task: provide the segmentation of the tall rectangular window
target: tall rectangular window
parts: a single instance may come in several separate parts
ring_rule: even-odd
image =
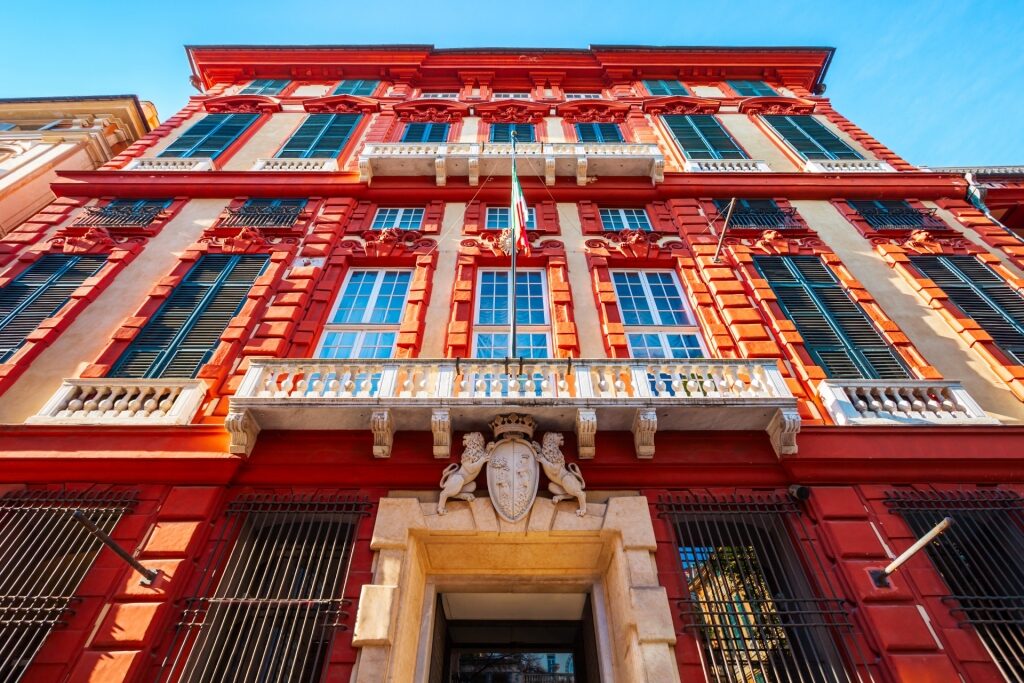
[[[87,278],[96,274],[106,263],[106,255],[86,255],[80,256],[48,253],[41,257],[0,290],[0,362],[6,361],[23,345],[28,335],[35,330],[43,321],[59,312],[67,303],[74,292]]]
[[[238,92],[239,94],[248,95],[266,95],[268,96],[279,95],[290,82],[288,79],[258,79],[251,82]]]
[[[712,497],[688,493],[663,497],[657,506],[674,531],[678,558],[688,588],[682,602],[688,614],[684,629],[696,635],[701,647],[708,680],[717,683],[751,683],[783,681],[825,681],[847,683],[864,680],[859,671],[867,661],[855,635],[845,602],[830,578],[833,572],[824,570],[827,560],[814,544],[805,542],[809,531],[797,504],[779,494],[723,495]]]
[[[953,304],[991,336],[996,345],[1018,364],[1024,364],[1024,297],[999,276],[996,272],[973,256],[912,256],[910,262],[913,267],[943,290]]]
[[[371,227],[375,230],[393,229],[412,230],[420,230],[425,214],[425,209],[421,207],[383,207],[377,209]]]
[[[474,356],[480,358],[505,358],[511,353],[509,340],[512,298],[513,294],[509,286],[509,272],[504,270],[484,270],[479,273],[476,317],[474,327]],[[517,335],[516,339],[517,355],[526,358],[550,358],[549,308],[545,274],[540,270],[517,270],[515,287]]]
[[[787,318],[793,322],[801,336],[807,351],[816,364],[822,367],[829,378],[846,379],[903,379],[909,376],[903,363],[859,305],[853,301],[832,273],[817,256],[754,256],[754,263],[761,276],[767,280]]]
[[[683,84],[677,80],[644,80],[643,82],[645,87],[650,94],[654,96],[665,96],[676,95],[687,96],[689,93]]]
[[[494,92],[492,95],[492,100],[514,99],[517,100],[527,100],[531,99],[531,94],[528,92],[516,92],[504,91],[502,92]]]
[[[618,125],[614,123],[577,123],[575,125],[578,141],[583,142],[614,143],[622,143],[624,140],[620,129]]]
[[[389,358],[393,356],[399,328],[403,318],[412,272],[407,270],[351,270],[348,276],[324,332],[318,356],[326,358]]]
[[[747,159],[746,155],[724,128],[714,115],[664,115],[664,120],[681,148],[686,158],[691,159]]]
[[[136,378],[193,378],[212,355],[231,319],[240,311],[255,280],[263,271],[270,258],[264,254],[239,255],[206,254],[194,265],[160,308],[142,329],[114,365],[109,376]]]
[[[161,683],[201,683],[209,681],[234,681],[306,683],[321,681],[335,635],[341,630],[351,608],[345,594],[360,519],[368,513],[369,505],[365,500],[341,495],[302,496],[263,492],[235,499],[214,526],[212,546],[201,569],[198,586],[185,600],[186,611],[176,623],[172,641],[156,679]]]
[[[489,141],[494,142],[508,143],[512,141],[512,132],[516,132],[516,141],[520,143],[530,143],[535,141],[535,128],[533,124],[510,123],[490,123]]]
[[[420,93],[420,98],[425,99],[437,99],[456,100],[460,97],[458,92],[444,91],[425,91]]]
[[[503,207],[487,207],[485,221],[485,229],[492,230],[502,230],[510,228],[511,224],[511,211],[510,207],[505,206]],[[525,228],[529,230],[536,228],[536,211],[534,207],[528,207],[527,214],[527,218]]]
[[[341,95],[345,94],[350,95],[367,97],[373,95],[379,84],[379,80],[355,80],[349,79],[340,81],[332,93],[334,95]]]
[[[603,231],[619,231],[624,230],[653,231],[647,211],[641,208],[600,208],[599,213]]]
[[[359,114],[310,114],[296,132],[295,131],[276,156],[280,158],[335,158],[340,155],[361,117]]]
[[[445,123],[408,123],[402,135],[402,142],[419,143],[437,143],[446,142],[448,138],[449,128],[449,124]]]
[[[799,154],[805,159],[820,160],[863,159],[862,155],[854,150],[834,133],[811,115],[797,115],[793,116],[777,115],[766,115],[762,118]]]
[[[744,97],[763,96],[773,96],[777,95],[774,89],[762,81],[731,80],[726,82],[739,95]]]
[[[704,355],[694,317],[690,311],[675,273],[668,271],[631,271],[612,271],[612,279],[623,324],[626,328],[626,334],[631,356],[637,358],[698,358]]]
[[[158,155],[160,157],[176,157],[180,158],[201,157],[217,158],[223,152],[248,129],[251,124],[258,118],[258,114],[208,114],[190,128]]]
[[[568,93],[568,92],[563,94],[567,101],[578,100],[598,99],[602,99],[602,93],[598,92],[582,92]]]

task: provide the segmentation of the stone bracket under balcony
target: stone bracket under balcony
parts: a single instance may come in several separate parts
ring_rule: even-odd
[[[445,186],[449,177],[467,177],[469,184],[476,187],[481,177],[511,175],[511,143],[372,143],[366,145],[359,157],[360,181],[369,183],[376,176],[434,176],[437,186]],[[519,177],[542,176],[548,186],[553,185],[558,176],[575,177],[578,185],[586,185],[591,178],[603,176],[648,176],[653,183],[664,181],[664,157],[655,144],[595,143],[518,143],[516,153],[516,170]]]
[[[989,417],[958,382],[940,380],[825,380],[818,387],[819,396],[832,419],[837,425],[854,426],[961,425],[986,425],[999,424],[998,420]]]
[[[99,379],[67,379],[38,413],[26,421],[31,424],[68,425],[106,425],[139,426],[182,425],[191,423],[207,392],[207,385],[199,380],[169,380],[103,378]]]
[[[232,452],[249,453],[260,430],[371,430],[374,457],[388,458],[396,431],[432,431],[434,458],[450,457],[453,431],[482,431],[497,414],[509,412],[532,415],[543,430],[575,431],[581,459],[597,457],[599,431],[631,431],[638,458],[655,456],[655,435],[658,431],[767,430],[778,455],[794,454],[800,423],[795,400],[774,363],[761,361],[703,360],[652,362],[629,360],[542,360],[519,361],[447,360],[345,361],[322,359],[288,360],[254,359],[230,404],[228,429],[232,434]]]

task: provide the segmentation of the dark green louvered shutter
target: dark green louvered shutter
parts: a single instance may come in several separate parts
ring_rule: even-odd
[[[972,256],[911,256],[911,264],[944,291],[952,302],[991,336],[994,342],[1018,363],[1024,363],[1024,298],[986,265]]]
[[[106,255],[94,255],[76,256],[61,254],[45,254],[0,291],[0,363],[11,357],[23,343],[26,337],[46,319],[56,314],[65,304],[73,293],[85,280],[98,272],[106,262]]]
[[[490,125],[490,142],[511,143],[511,133],[514,129],[516,133],[516,140],[520,143],[527,143],[534,142],[534,126],[530,124],[498,123],[494,123]]]
[[[411,123],[406,126],[401,142],[424,143],[437,143],[446,142],[448,137],[448,123]]]
[[[767,115],[762,118],[799,153],[806,159],[859,159],[863,157],[851,148],[831,131],[812,116],[808,115],[793,116]]]
[[[614,123],[576,123],[577,139],[581,142],[622,143],[623,139],[618,125]]]
[[[250,94],[271,96],[280,94],[285,87],[291,82],[286,79],[258,79],[253,81],[246,87],[239,91],[239,94]]]
[[[774,96],[778,94],[772,88],[762,81],[726,81],[729,85],[738,95],[746,97],[761,96]]]
[[[370,96],[374,94],[379,84],[379,80],[342,80],[332,93],[335,95],[345,94],[357,96]]]
[[[738,146],[714,115],[668,115],[663,118],[688,159],[746,159],[747,155]]]
[[[299,128],[289,139],[277,155],[278,158],[337,158],[345,146],[360,118],[360,114],[313,114],[308,116]]]
[[[887,379],[908,378],[908,373],[902,362],[880,334],[864,311],[846,293],[826,266],[816,256],[756,256],[755,265],[777,296],[778,302],[803,338],[806,349],[816,363],[823,367],[830,378],[845,379],[876,378]]]
[[[118,360],[111,373],[111,377],[186,378],[194,377],[202,365],[208,361],[228,324],[241,308],[254,281],[262,272],[269,259],[268,255],[234,255],[215,254],[204,256],[189,272]]]
[[[209,114],[197,122],[159,154],[160,157],[208,157],[215,158],[225,150],[258,118],[258,114]]]
[[[680,95],[685,96],[689,94],[684,85],[676,80],[645,80],[643,83],[650,94],[656,96],[661,96]]]

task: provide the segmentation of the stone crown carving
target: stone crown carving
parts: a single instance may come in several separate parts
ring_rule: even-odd
[[[532,438],[536,426],[536,422],[531,416],[527,415],[510,414],[497,417],[489,424],[496,439],[504,434],[517,434],[527,438]]]

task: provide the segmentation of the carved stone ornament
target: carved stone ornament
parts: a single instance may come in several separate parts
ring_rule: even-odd
[[[585,483],[577,464],[567,464],[561,450],[563,435],[554,432],[545,434],[541,445],[531,440],[536,425],[532,417],[513,414],[497,417],[490,425],[497,440],[486,444],[483,435],[478,432],[466,434],[463,439],[464,449],[460,464],[450,464],[444,471],[440,484],[441,492],[437,509],[438,514],[446,514],[447,501],[453,498],[470,501],[475,500],[476,478],[486,464],[488,488],[491,502],[498,516],[507,522],[514,523],[524,519],[531,509],[536,498],[542,467],[549,480],[548,489],[552,494],[553,503],[571,499],[578,501],[577,516],[586,515]]]
[[[260,95],[229,95],[211,98],[203,101],[204,109],[209,113],[252,113],[259,114],[280,112],[282,108],[279,100],[271,97]]]

